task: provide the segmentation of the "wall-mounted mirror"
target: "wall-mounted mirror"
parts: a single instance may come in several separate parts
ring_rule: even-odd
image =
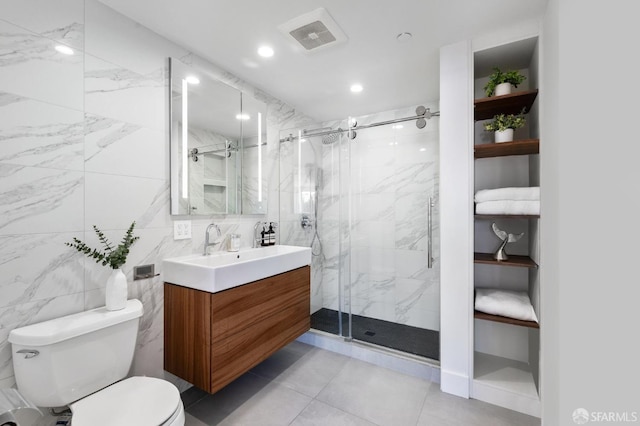
[[[205,73],[170,57],[170,111],[171,215],[253,214],[265,213],[266,200],[263,166],[266,147],[266,105],[215,79]]]

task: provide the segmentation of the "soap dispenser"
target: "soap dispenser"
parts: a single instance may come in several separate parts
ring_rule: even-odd
[[[261,233],[261,246],[265,246],[269,245],[269,238],[268,231],[265,230],[265,227],[264,224]]]
[[[270,222],[268,231],[269,239],[269,245],[275,245],[275,239],[276,241],[275,235],[275,231],[273,228],[273,222]]]

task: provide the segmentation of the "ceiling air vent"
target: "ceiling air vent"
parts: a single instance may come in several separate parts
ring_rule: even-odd
[[[305,52],[317,51],[346,41],[347,37],[324,8],[319,8],[313,11],[295,18],[279,26],[278,29],[284,33],[286,37],[295,42],[296,46],[302,46]]]

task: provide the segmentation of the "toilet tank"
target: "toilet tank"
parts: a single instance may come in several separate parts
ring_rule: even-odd
[[[127,301],[126,307],[117,311],[109,311],[104,307],[94,309],[15,329],[10,332],[8,341],[12,344],[12,356],[16,382],[18,389],[23,396],[39,407],[61,407],[86,396],[126,377],[132,362],[136,344],[139,320],[144,310],[139,300],[133,299]]]

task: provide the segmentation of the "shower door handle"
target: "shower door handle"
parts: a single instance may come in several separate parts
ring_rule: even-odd
[[[434,206],[433,198],[429,196],[428,200],[427,219],[427,266],[430,270],[433,266],[432,245],[432,209]]]

